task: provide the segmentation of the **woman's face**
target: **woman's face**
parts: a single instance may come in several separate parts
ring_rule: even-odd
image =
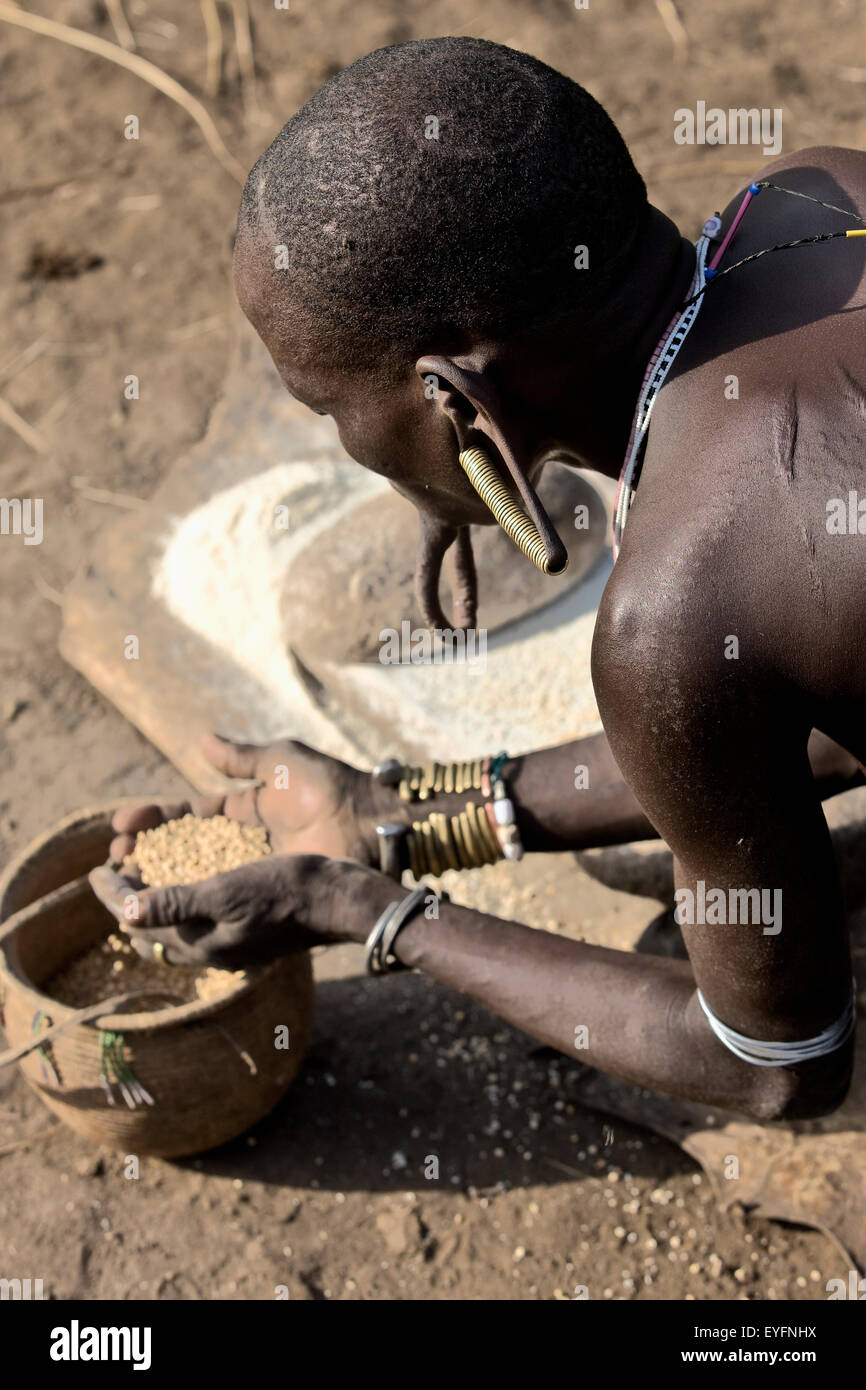
[[[316,413],[333,417],[344,449],[357,463],[387,478],[396,491],[429,516],[453,526],[491,523],[491,516],[466,479],[458,461],[460,445],[453,423],[438,405],[436,383],[418,373],[413,362],[407,361],[405,375],[385,385],[363,373],[329,369],[313,345],[292,334],[290,313],[281,312],[278,332],[268,314],[267,296],[253,261],[235,261],[235,285],[241,307],[265,344],[289,393]]]

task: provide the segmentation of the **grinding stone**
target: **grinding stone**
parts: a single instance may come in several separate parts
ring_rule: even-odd
[[[408,618],[413,629],[425,626],[414,598],[413,581],[418,532],[415,509],[395,493],[360,501],[350,515],[342,517],[295,556],[287,569],[281,597],[281,612],[288,643],[309,669],[317,672],[323,661],[334,663],[379,662],[381,629],[397,628]],[[491,633],[548,605],[581,582],[603,551],[607,537],[607,515],[603,502],[591,482],[562,463],[548,463],[538,494],[569,551],[569,567],[561,577],[545,576],[520,554],[498,525],[471,528],[479,585],[478,625]],[[586,507],[589,521],[585,529],[575,529],[576,507]],[[443,573],[441,596],[446,618],[450,609],[447,575]]]

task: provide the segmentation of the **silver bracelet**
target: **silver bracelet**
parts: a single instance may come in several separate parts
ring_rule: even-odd
[[[711,1028],[718,1039],[731,1052],[742,1060],[755,1066],[774,1067],[799,1064],[828,1055],[842,1046],[854,1031],[856,1015],[856,980],[850,1000],[839,1019],[815,1037],[803,1040],[781,1041],[755,1040],[737,1032],[717,1018],[708,1005],[701,991],[697,989],[697,998]]]
[[[393,944],[399,932],[416,910],[433,890],[427,884],[411,892],[404,900],[390,903],[376,921],[365,943],[367,972],[373,975],[391,973],[409,968],[392,955]]]
[[[395,822],[384,822],[376,825],[377,842],[379,853],[379,866],[382,873],[400,883],[402,875],[401,862],[402,842],[409,828],[405,823]]]

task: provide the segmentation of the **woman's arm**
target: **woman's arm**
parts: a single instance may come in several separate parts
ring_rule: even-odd
[[[401,930],[392,948],[400,961],[477,1000],[510,1023],[569,1056],[633,1084],[768,1119],[824,1114],[842,1100],[850,1071],[852,1047],[804,1067],[757,1069],[733,1056],[714,1036],[696,1000],[694,972],[687,963],[609,949],[554,935],[436,899],[432,889],[425,904]],[[380,913],[409,892],[370,867],[311,855],[273,856],[200,882],[146,890],[106,865],[90,874],[95,891],[146,957],[160,941],[169,965],[213,965],[233,970],[313,945],[348,941],[364,943]],[[768,1018],[779,1011],[778,993],[762,991],[753,974],[742,980],[741,993],[752,1007],[763,994]],[[701,959],[702,976],[729,965],[724,934],[712,933],[715,960]],[[795,1037],[814,1031],[808,1006],[792,1023]],[[747,932],[754,946],[762,940],[760,925]],[[383,1007],[387,1007],[388,983],[382,980]],[[776,1025],[757,1036],[778,1036]],[[799,977],[796,958],[790,966]]]
[[[399,933],[393,951],[402,962],[477,1000],[513,1025],[562,1052],[625,1081],[657,1091],[744,1113],[762,1120],[826,1114],[842,1101],[850,1072],[851,1050],[795,1068],[764,1069],[742,1062],[715,1038],[696,999],[694,974],[689,963],[610,949],[562,937],[445,902],[433,904],[431,891],[430,919],[420,910]],[[337,939],[363,942],[380,912],[407,892],[370,870],[337,864],[329,913]],[[717,945],[724,957],[725,947],[717,933]]]
[[[850,969],[832,854],[804,748],[742,723],[727,733],[698,713],[682,739],[658,739],[650,723],[631,717],[623,755],[679,858],[678,883],[694,891],[702,879],[708,888],[765,890],[785,908],[777,922],[702,924],[684,927],[691,964],[589,945],[437,900],[431,891],[427,912],[418,912],[400,932],[393,951],[403,963],[469,995],[514,1025],[570,1056],[634,1084],[767,1119],[825,1114],[843,1098],[851,1066],[851,1045],[828,1057],[799,1067],[756,1068],[740,1060],[716,1039],[696,999],[696,982],[723,1021],[757,1039],[812,1037],[840,1014],[850,993]],[[365,941],[379,914],[408,891],[368,866],[314,855],[279,855],[189,887],[147,890],[144,909],[126,918],[129,888],[109,868],[96,872],[93,885],[118,918],[165,947],[169,960],[236,965],[318,942]],[[573,757],[566,749],[547,754],[560,766]],[[712,745],[703,736],[709,723],[718,730]],[[580,928],[580,902],[575,894],[574,927]],[[736,755],[739,741],[750,756]]]
[[[508,760],[502,773],[516,808],[524,850],[540,852],[574,851],[656,838],[660,835],[639,804],[616,763],[606,735],[602,733]],[[808,747],[816,793],[822,800],[863,782],[863,772],[853,757],[818,731],[813,731]],[[462,810],[467,795],[441,795],[407,809],[392,788],[370,786],[375,805],[372,819],[423,819],[432,811],[454,815]]]

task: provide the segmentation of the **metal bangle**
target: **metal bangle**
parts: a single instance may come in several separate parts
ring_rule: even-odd
[[[421,831],[427,859],[432,874],[437,877],[441,876],[442,870],[442,865],[439,858],[437,845],[432,826],[429,820],[425,820],[421,825]]]
[[[469,853],[464,840],[462,823],[459,815],[452,817],[451,823],[451,830],[456,850],[457,855],[461,868],[467,867],[469,860]]]
[[[392,956],[392,947],[398,933],[432,890],[426,885],[415,890],[400,902],[390,903],[377,920],[366,941],[366,962],[368,974],[376,975],[391,973],[409,968]]]
[[[366,962],[367,971],[372,974],[380,973],[373,965],[374,954],[379,946],[383,934],[391,919],[392,915],[399,905],[399,900],[388,905],[376,921],[365,942]]]
[[[436,896],[427,885],[415,890],[405,901],[401,909],[393,916],[382,937],[379,949],[379,957],[383,973],[391,973],[409,968],[393,956],[393,947],[398,934],[414,914],[417,908],[421,906],[431,894]]]
[[[469,867],[480,867],[486,861],[486,853],[479,839],[479,832],[473,819],[474,803],[468,802],[461,816],[462,823],[463,837],[471,858]]]
[[[407,834],[407,845],[409,860],[409,869],[416,881],[420,880],[424,871],[421,865],[419,856],[417,836],[413,828]]]
[[[502,851],[490,821],[486,803],[479,808],[477,818],[482,838],[493,857],[494,862],[501,857]]]
[[[387,822],[377,824],[376,829],[380,871],[400,883],[402,873],[401,852],[402,840],[408,828],[404,823]]]
[[[398,786],[403,774],[403,764],[395,757],[390,757],[373,767],[372,774],[374,780],[385,786]]]

